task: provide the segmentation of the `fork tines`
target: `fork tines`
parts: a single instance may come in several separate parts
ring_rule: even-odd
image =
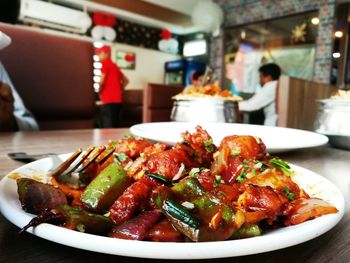
[[[89,147],[83,154],[82,148],[80,148],[75,152],[65,161],[61,164],[54,170],[52,171],[51,176],[56,178],[61,175],[72,174],[70,173],[76,172],[80,173],[82,172],[87,168],[105,151],[106,147],[102,146],[97,146],[99,147]],[[113,148],[113,151],[107,153],[106,156],[109,156],[114,150]],[[106,158],[104,156],[104,158],[102,160]],[[85,163],[83,162],[87,160]]]

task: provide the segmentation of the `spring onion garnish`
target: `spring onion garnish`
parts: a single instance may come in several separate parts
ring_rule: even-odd
[[[256,171],[253,167],[250,172],[246,174],[246,178],[250,179],[251,178],[255,176],[256,176]]]
[[[241,151],[242,150],[238,147],[235,148],[231,150],[231,155],[234,157],[240,155]]]
[[[237,177],[236,181],[239,181],[237,182],[242,183],[246,177],[246,173],[249,168],[250,167],[244,167],[241,172],[239,176]]]
[[[189,176],[192,177],[197,178],[199,173],[202,172],[206,172],[210,170],[204,167],[199,167],[201,168],[192,168],[189,173]]]
[[[142,138],[143,137],[133,135],[131,134],[127,134],[129,135],[125,135],[125,139],[129,139],[134,138],[137,140],[141,140]]]
[[[170,185],[172,184],[170,180],[166,177],[162,175],[153,173],[149,173],[146,175],[150,178],[152,178],[166,185]]]
[[[289,176],[293,175],[292,174],[291,168],[287,162],[280,159],[279,159],[274,158],[270,159],[270,164],[276,168],[279,169],[285,174]]]
[[[189,141],[188,141],[184,139],[182,142],[183,144],[188,145],[189,145]]]
[[[197,177],[199,172],[200,172],[200,168],[192,168],[189,173],[189,176],[197,178],[195,177]]]
[[[216,180],[219,184],[222,180],[221,175],[215,175],[215,182]]]
[[[204,141],[204,146],[206,151],[210,153],[213,153],[215,149],[214,147],[213,140],[212,138],[206,141]]]
[[[192,216],[186,208],[181,205],[179,205],[176,201],[172,200],[166,200],[163,205],[163,210],[171,216],[194,228],[198,228],[200,224],[199,220]]]
[[[254,164],[253,168],[254,166],[254,169],[258,169],[262,168],[263,164],[262,162],[256,162],[258,163]]]
[[[84,233],[85,231],[85,226],[82,224],[77,224],[76,229],[80,232]]]
[[[128,156],[123,152],[119,152],[121,153],[114,153],[114,158],[115,156],[116,161],[121,163],[126,161],[128,158]]]
[[[225,182],[222,178],[221,175],[215,175],[215,179],[213,185],[215,188],[217,187],[219,183],[224,184],[225,184]]]
[[[268,173],[272,170],[270,169],[265,169],[259,174],[263,175]]]
[[[281,190],[285,193],[285,194],[289,201],[291,201],[295,200],[295,196],[293,192],[291,192],[289,188],[286,187]]]

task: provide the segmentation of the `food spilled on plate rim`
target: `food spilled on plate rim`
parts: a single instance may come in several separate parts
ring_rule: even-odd
[[[152,144],[145,139],[129,136],[118,141],[111,142],[106,146],[92,147],[85,151],[79,149],[65,162],[50,173],[50,180],[48,184],[27,178],[17,178],[18,196],[24,211],[37,215],[20,232],[44,222],[51,223],[77,231],[116,238],[162,242],[187,242],[218,241],[245,238],[263,235],[264,231],[302,223],[317,217],[338,212],[336,208],[324,200],[311,197],[292,180],[293,171],[287,162],[267,153],[263,142],[259,137],[235,135],[225,137],[217,147],[208,133],[198,125],[193,133],[187,131],[182,134],[182,141],[173,146],[160,143]]]

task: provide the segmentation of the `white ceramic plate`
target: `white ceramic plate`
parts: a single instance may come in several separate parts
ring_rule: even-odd
[[[275,250],[295,245],[312,239],[324,233],[329,230],[339,222],[344,213],[344,199],[340,191],[328,180],[306,169],[293,165],[292,167],[297,173],[292,179],[297,183],[312,196],[321,198],[336,206],[339,212],[335,214],[326,215],[298,225],[283,228],[266,233],[261,236],[247,239],[215,242],[191,243],[166,243],[139,241],[134,241],[110,238],[77,232],[49,224],[42,224],[34,228],[30,228],[28,232],[48,240],[69,246],[81,249],[110,254],[135,257],[170,259],[197,259],[230,257],[254,254]],[[61,161],[56,157],[54,158],[50,157],[23,166],[17,169],[5,177],[0,183],[0,210],[7,219],[19,227],[26,225],[34,216],[27,213],[22,210],[18,199],[16,181],[10,178],[13,174],[18,174],[29,176],[37,175],[39,170],[46,172],[55,167]],[[63,155],[58,157],[64,160],[69,155]]]
[[[260,137],[266,145],[268,152],[272,153],[283,152],[297,149],[313,147],[324,145],[328,142],[327,136],[308,131],[288,128],[245,124],[225,123],[199,123],[211,135],[216,145],[218,145],[225,136],[232,135],[251,135]],[[135,135],[152,140],[172,144],[182,141],[180,134],[186,131],[194,131],[196,126],[198,123],[180,122],[156,122],[154,123],[147,123],[134,125],[130,128],[130,132]]]

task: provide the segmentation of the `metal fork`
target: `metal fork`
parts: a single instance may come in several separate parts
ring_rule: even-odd
[[[107,150],[105,146],[100,146],[96,147],[91,147],[84,152],[83,153],[82,148],[80,148],[70,156],[67,160],[62,163],[55,169],[49,175],[53,177],[58,181],[72,188],[79,188],[86,185],[88,179],[86,178],[88,177],[85,172],[88,167],[104,152]],[[105,156],[100,160],[99,159],[98,165],[102,165],[114,152],[114,148],[112,148],[107,151]]]

